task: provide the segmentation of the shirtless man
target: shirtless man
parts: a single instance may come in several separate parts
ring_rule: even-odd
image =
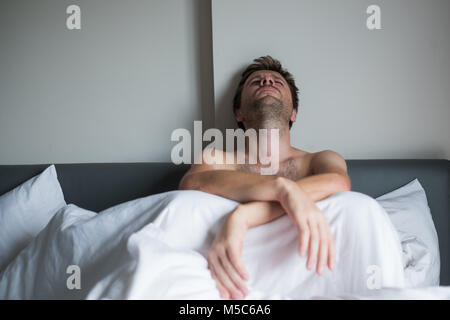
[[[290,145],[290,128],[296,120],[298,107],[298,90],[291,74],[281,66],[279,61],[269,56],[265,56],[254,60],[243,73],[235,95],[233,108],[238,125],[245,130],[250,128],[259,129],[279,129],[279,169],[276,175],[260,175],[261,163],[248,164],[248,139],[245,151],[246,164],[207,164],[212,162],[203,160],[203,164],[193,165],[180,182],[179,190],[198,190],[217,195],[240,202],[236,209],[230,213],[216,236],[208,256],[208,267],[223,298],[242,299],[249,293],[245,283],[249,276],[241,260],[242,244],[246,231],[250,228],[267,223],[278,218],[286,213],[294,222],[299,232],[299,256],[307,256],[307,268],[321,274],[326,266],[332,271],[335,266],[335,246],[326,219],[315,203],[335,193],[350,190],[351,184],[345,160],[336,152],[329,150],[313,153],[297,149]],[[237,150],[232,154],[237,160]]]

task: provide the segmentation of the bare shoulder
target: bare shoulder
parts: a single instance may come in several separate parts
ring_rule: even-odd
[[[307,152],[307,151],[295,148],[292,148],[293,154],[294,157],[299,160],[309,159],[313,153]]]
[[[235,163],[236,163],[236,159],[237,155],[233,152],[226,152],[222,150],[218,149],[206,149],[202,151],[202,159],[201,163],[197,164],[193,164],[188,172],[188,174],[196,172],[204,171],[217,170],[237,170]]]
[[[195,178],[193,183],[191,178],[198,173],[205,172],[210,172],[216,170],[236,170],[236,166],[233,164],[228,164],[226,158],[227,160],[227,153],[222,151],[218,149],[210,150],[207,149],[202,151],[202,159],[201,163],[196,163],[192,164],[190,169],[184,174],[179,183],[178,189],[182,190],[195,189],[199,186],[195,186]],[[233,154],[229,154],[228,157],[235,155]]]
[[[310,153],[311,157],[315,159],[326,159],[335,160],[337,159],[344,160],[344,159],[340,154],[335,151],[328,149],[313,153]]]
[[[340,154],[335,151],[328,149],[317,152],[309,152],[294,148],[292,154],[293,154],[292,158],[295,162],[297,166],[297,170],[301,173],[302,176],[307,176],[330,171],[336,172],[337,171],[342,172],[342,171],[346,172],[347,168],[346,163],[344,159]]]
[[[311,160],[310,164],[313,172],[318,173],[331,171],[335,172],[340,171],[347,172],[347,167],[345,159],[341,155],[335,151],[327,149],[322,151],[311,154]]]

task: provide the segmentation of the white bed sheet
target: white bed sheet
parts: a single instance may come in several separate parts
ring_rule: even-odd
[[[197,191],[172,191],[127,202],[97,214],[70,204],[59,211],[45,228],[35,239],[7,268],[0,276],[0,299],[221,299],[207,268],[206,255],[215,233],[226,215],[234,209],[238,202]],[[386,213],[374,199],[356,192],[342,192],[318,202],[318,207],[324,212],[336,241],[338,256],[337,268],[334,272],[326,271],[322,277],[305,268],[305,259],[297,255],[297,232],[288,217],[283,217],[271,223],[249,230],[244,241],[243,260],[250,274],[250,294],[247,299],[410,299],[449,299],[449,287],[435,287],[416,289],[404,289],[405,282],[402,259],[402,251],[398,236]],[[69,289],[67,284],[73,274],[67,273],[68,266],[77,265],[81,272],[81,289]],[[377,266],[382,272],[380,283],[381,289],[370,289],[367,284],[373,274],[367,273],[371,266]]]

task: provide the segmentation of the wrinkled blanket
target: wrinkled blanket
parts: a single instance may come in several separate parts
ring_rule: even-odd
[[[219,293],[207,267],[207,254],[216,233],[226,217],[239,203],[199,191],[173,191],[129,201],[97,214],[71,204],[60,210],[41,233],[8,267],[0,276],[0,299],[221,299]],[[404,289],[405,281],[399,237],[384,209],[372,197],[356,192],[348,191],[335,194],[317,203],[329,223],[336,244],[337,262],[334,272],[327,270],[321,276],[306,268],[306,258],[298,255],[298,232],[291,220],[286,215],[272,222],[249,230],[244,238],[242,259],[251,277],[247,283],[250,293],[246,299],[429,299],[450,298],[450,289],[446,287],[433,287],[417,289]]]

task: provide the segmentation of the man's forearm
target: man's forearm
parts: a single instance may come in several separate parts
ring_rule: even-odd
[[[224,170],[216,170],[212,171],[203,171],[185,176],[180,183],[179,190],[197,190],[213,194],[243,203],[251,201],[278,201],[280,192],[282,188],[279,177],[273,176],[265,176],[257,174],[238,171]]]
[[[204,171],[185,176],[180,183],[179,190],[197,190],[218,195],[233,200],[243,203],[251,201],[278,201],[279,184],[277,186],[277,177],[273,176],[265,176],[253,173],[227,170],[217,170],[213,171]],[[315,202],[322,200],[337,192],[350,190],[350,180],[336,173],[325,173],[309,176],[295,181],[301,189]]]
[[[350,187],[345,180],[335,176],[332,174],[321,174],[301,179],[296,182],[312,201],[317,202],[326,198],[334,193],[349,190]],[[239,209],[234,214],[239,215],[241,220],[246,224],[247,228],[251,228],[268,223],[280,217],[285,214],[285,211],[279,203],[274,201],[254,201],[241,205]]]
[[[271,201],[255,201],[239,205],[238,210],[236,210],[231,214],[236,216],[239,220],[244,222],[246,227],[248,229],[261,225],[268,223],[280,217],[285,214],[285,212],[281,205],[277,202]]]
[[[330,196],[335,193],[345,191],[349,191],[351,188],[350,181],[348,178],[336,173],[324,173],[310,176],[297,180],[296,182],[307,194],[310,198],[312,200],[315,202],[322,200]]]

